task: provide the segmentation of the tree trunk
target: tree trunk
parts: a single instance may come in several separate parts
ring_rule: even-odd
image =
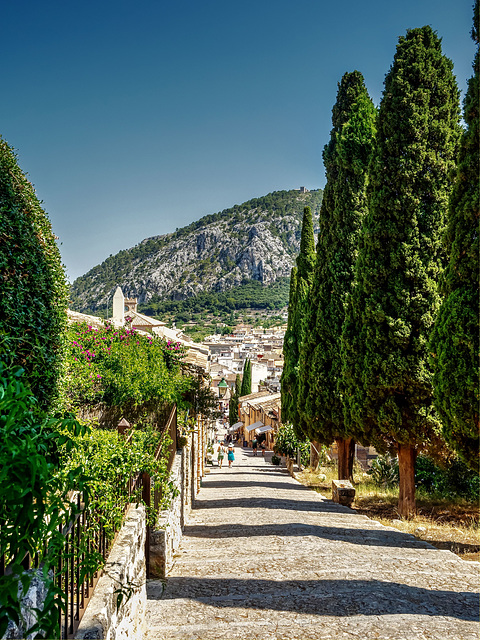
[[[398,444],[399,476],[399,498],[398,507],[399,515],[403,517],[410,517],[416,514],[415,487],[415,464],[417,452],[413,446],[409,445],[404,445]]]
[[[338,480],[348,480],[353,483],[353,466],[355,450],[355,443],[353,438],[335,438],[338,449]]]
[[[316,471],[318,467],[320,459],[321,444],[317,441],[313,440],[312,439],[310,449],[310,467]]]

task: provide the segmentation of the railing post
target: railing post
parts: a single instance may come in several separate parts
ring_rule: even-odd
[[[146,530],[145,551],[146,573],[146,577],[148,578],[150,574],[150,527],[148,523],[149,513],[149,509],[151,505],[151,480],[150,475],[143,471],[142,476],[142,499],[145,506],[146,512]]]
[[[177,412],[177,406],[175,403],[174,408],[174,439],[174,451],[176,451],[178,447],[178,433]]]

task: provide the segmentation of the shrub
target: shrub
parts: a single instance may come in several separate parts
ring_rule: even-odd
[[[0,362],[0,511],[1,515],[0,540],[0,557],[4,556],[9,569],[0,579],[0,638],[4,634],[9,618],[18,624],[20,613],[20,599],[28,590],[33,574],[24,572],[21,562],[28,553],[33,558],[37,553],[47,590],[47,595],[43,610],[38,621],[38,627],[49,637],[55,637],[58,624],[58,613],[54,599],[63,596],[54,585],[49,570],[55,569],[57,562],[56,555],[65,542],[61,532],[63,525],[70,520],[74,509],[68,500],[68,492],[79,485],[83,472],[81,468],[72,469],[70,473],[63,473],[59,464],[58,449],[59,444],[67,451],[72,447],[72,436],[81,435],[82,429],[79,424],[71,420],[58,421],[47,417],[38,406],[37,400],[22,381],[22,370],[7,369]]]
[[[41,408],[49,407],[57,395],[57,385],[61,372],[68,297],[68,290],[60,256],[48,217],[42,208],[32,185],[18,166],[15,154],[4,140],[0,137],[0,271],[3,275],[0,279],[0,352],[3,360],[10,364],[22,367],[31,390]]]
[[[275,440],[274,451],[292,458],[295,458],[297,454],[297,448],[300,448],[302,465],[308,466],[310,461],[310,446],[309,442],[302,442],[296,435],[293,426],[290,424],[281,424],[276,435]]]
[[[367,471],[375,485],[389,487],[398,485],[399,479],[399,473],[398,460],[388,455],[384,455],[382,456],[378,456],[373,462],[371,468]]]
[[[151,414],[162,410],[166,404],[177,402],[190,384],[190,378],[182,376],[180,366],[186,350],[176,343],[168,342],[160,338],[142,335],[132,329],[117,328],[109,324],[102,328],[95,328],[85,323],[71,325],[68,332],[68,345],[64,393],[66,407],[71,410],[87,407],[95,408],[104,405],[118,409],[117,414],[127,414],[131,420],[140,420],[142,412],[146,411]]]
[[[416,486],[425,490],[430,493],[434,493],[444,497],[461,497],[473,501],[477,501],[480,497],[480,479],[477,473],[470,469],[459,457],[455,457],[448,461],[443,465],[438,464],[426,456],[421,455],[417,458],[415,470],[415,478]]]

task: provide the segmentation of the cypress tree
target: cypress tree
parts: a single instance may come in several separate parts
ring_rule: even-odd
[[[68,288],[59,253],[49,219],[44,211],[32,185],[18,165],[14,150],[0,136],[0,358],[8,365],[22,367],[31,390],[42,409],[49,409],[58,396],[58,383],[62,370],[64,339],[67,320]]]
[[[247,357],[244,364],[242,382],[240,396],[250,395],[252,386],[251,370],[251,366],[250,359]]]
[[[297,269],[295,265],[291,271],[289,296],[288,313],[287,328],[285,333],[283,347],[284,365],[281,377],[281,400],[282,422],[286,423],[291,422],[293,413],[292,409],[294,405],[293,394],[293,387],[295,383],[295,373],[294,366],[296,355],[297,342],[293,331],[296,287],[297,275]]]
[[[441,242],[451,185],[450,175],[454,165],[459,134],[458,91],[452,71],[452,63],[442,53],[440,40],[430,26],[407,31],[406,37],[400,37],[393,64],[385,80],[385,88],[380,106],[374,158],[371,165],[368,210],[363,223],[356,269],[356,281],[350,300],[343,335],[344,376],[346,385],[346,424],[361,442],[375,444],[378,448],[396,447],[399,458],[400,478],[399,511],[402,516],[415,511],[414,467],[417,451],[434,440],[439,426],[433,410],[432,375],[429,367],[427,343],[440,302],[437,282],[444,259]]]
[[[300,349],[304,335],[304,321],[309,292],[312,283],[315,260],[315,242],[311,209],[307,205],[304,209],[301,236],[300,251],[296,261],[296,271],[292,270],[289,305],[289,312],[287,330],[284,341],[284,369],[281,382],[282,394],[282,420],[293,424],[297,435],[303,434],[300,415],[297,404],[299,379],[299,365]]]
[[[444,437],[470,467],[478,469],[479,455],[479,378],[478,365],[479,343],[479,288],[478,284],[479,264],[479,177],[480,173],[479,98],[480,89],[479,76],[479,0],[475,4],[472,37],[477,46],[473,65],[474,75],[469,81],[467,93],[464,102],[464,120],[467,126],[461,140],[459,161],[450,203],[445,243],[449,260],[441,281],[441,290],[445,297],[441,306],[430,345],[434,370],[434,388],[435,406],[441,419]]]
[[[232,394],[231,399],[229,403],[229,422],[230,426],[238,422],[239,418],[238,410],[239,406],[239,398],[241,394],[241,381],[240,376],[241,375],[237,374],[235,384],[235,388]]]
[[[236,375],[235,388],[235,395],[237,396],[237,400],[239,396],[240,398],[241,392],[241,379],[239,374]]]
[[[248,361],[248,368],[247,387],[247,393],[250,394],[252,393],[252,366],[250,358]]]
[[[314,441],[327,444],[337,441],[339,452],[338,479],[352,479],[354,450],[354,441],[345,431],[343,411],[340,341],[348,296],[351,290],[359,232],[366,209],[367,170],[374,144],[376,110],[366,90],[362,74],[355,71],[344,75],[338,86],[337,100],[332,112],[332,129],[330,139],[323,152],[327,181],[321,208],[314,279],[306,316],[306,330],[300,358],[300,373],[299,408],[303,414],[308,436]]]

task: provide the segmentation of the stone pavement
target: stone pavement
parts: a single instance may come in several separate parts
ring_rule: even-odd
[[[464,561],[448,551],[441,551],[409,535],[384,526],[347,508],[335,504],[297,482],[283,471],[237,447],[234,467],[213,468],[204,480],[175,565],[169,575],[166,587],[158,580],[149,580],[147,587],[147,624],[149,640],[238,640],[348,639],[443,640],[479,640],[479,563]]]

